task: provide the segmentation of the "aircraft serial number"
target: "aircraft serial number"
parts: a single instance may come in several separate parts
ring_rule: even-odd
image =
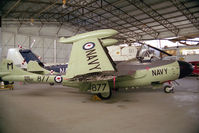
[[[104,91],[106,87],[106,83],[101,83],[103,84],[92,84],[91,89],[93,91],[100,91],[100,90]]]
[[[38,82],[47,82],[49,78],[49,76],[38,76],[37,79]]]

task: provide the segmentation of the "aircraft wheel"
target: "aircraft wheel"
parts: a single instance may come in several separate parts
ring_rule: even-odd
[[[15,89],[13,87],[14,82],[4,81],[2,82],[4,82],[4,86],[5,88],[9,88],[11,90]]]
[[[9,82],[10,85],[13,85],[15,83],[13,82]]]
[[[151,62],[155,61],[154,57],[151,57],[150,59],[150,63]]]
[[[166,85],[164,88],[164,92],[166,93],[170,93],[174,92],[174,88],[172,86]]]
[[[110,91],[106,93],[98,93],[97,96],[103,100],[106,100],[111,98],[112,94],[111,88]]]
[[[48,83],[52,86],[55,84],[53,83]]]

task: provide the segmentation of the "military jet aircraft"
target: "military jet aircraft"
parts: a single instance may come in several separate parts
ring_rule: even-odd
[[[65,86],[76,87],[83,91],[89,91],[102,99],[109,99],[112,94],[112,89],[117,88],[121,88],[143,86],[162,84],[166,82],[174,81],[179,78],[182,78],[190,74],[193,70],[192,65],[186,62],[180,61],[153,61],[155,62],[139,65],[135,65],[131,62],[121,62],[117,64],[114,63],[108,53],[106,47],[117,43],[117,39],[110,39],[108,38],[118,33],[116,30],[110,29],[106,29],[102,30],[98,30],[80,34],[74,36],[69,38],[60,38],[60,42],[68,44],[73,44],[71,54],[69,61],[67,70],[66,75],[62,76],[56,75],[43,75],[30,73],[22,70],[13,65],[12,61],[8,60],[3,61],[0,67],[0,76],[2,81],[19,81],[43,83],[59,83]],[[168,93],[173,90],[173,86],[167,86],[163,89]]]
[[[13,60],[14,65],[19,66],[24,69],[27,69],[28,71],[28,65],[31,64],[32,66],[33,62],[32,61],[36,62],[34,64],[38,66],[37,68],[41,67],[41,68],[33,71],[32,69],[31,72],[35,73],[39,73],[46,74],[51,72],[49,71],[53,71],[53,73],[56,73],[65,74],[68,64],[61,64],[47,65],[42,62],[35,53],[33,53],[31,49],[23,49],[22,46],[19,46],[19,48],[12,48],[8,49],[7,58],[8,59]],[[42,69],[42,72],[41,70]]]

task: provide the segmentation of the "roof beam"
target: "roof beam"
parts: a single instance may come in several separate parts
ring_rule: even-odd
[[[90,25],[85,25],[91,27],[93,26],[91,25],[96,25],[98,28],[102,26],[103,27],[113,28],[112,24],[113,25],[117,25],[117,27],[122,27],[120,28],[115,28],[116,30],[120,30],[120,32],[125,34],[127,35],[128,33],[129,37],[139,39],[141,38],[141,34],[140,36],[139,34],[134,32],[131,30],[127,29],[123,26],[114,21],[110,21],[109,18],[103,16],[97,13],[93,12],[96,8],[96,5],[98,8],[99,4],[98,2],[93,3],[88,6],[88,5],[83,8],[81,8],[77,10],[76,9],[73,13],[77,15],[74,17],[70,17],[66,18],[66,21],[71,22],[77,22],[76,24],[78,24],[78,21],[80,18],[83,18],[83,21],[89,22],[87,23]],[[85,12],[87,11],[89,16],[85,16],[84,10]],[[98,19],[96,21],[93,17],[93,16],[97,16]],[[100,18],[105,18],[103,19],[107,21],[100,21]],[[94,22],[92,23],[87,20],[91,20]],[[107,26],[106,22],[110,23]],[[82,17],[87,17],[85,18]],[[72,15],[71,13],[70,15]],[[65,21],[64,19],[63,21]]]
[[[23,0],[23,3],[28,3],[37,4],[41,4],[50,5],[53,3],[45,1],[31,0]],[[81,6],[79,5],[75,4],[65,3],[69,6]],[[63,4],[64,3],[60,3],[58,0],[57,3],[54,5],[62,6]],[[11,1],[15,2],[17,0],[8,0]]]
[[[177,36],[177,35],[179,31],[179,29],[171,23],[160,14],[157,11],[150,7],[151,6],[147,4],[143,1],[137,0],[127,0],[129,3],[133,5],[137,8],[142,11],[149,16],[159,23],[166,28],[175,35]]]
[[[106,17],[100,15],[90,10],[89,7],[84,10],[87,10],[93,14],[93,15],[95,14],[97,16],[101,16],[101,18],[105,18],[103,19],[107,21],[101,21],[95,20],[92,16],[91,18],[87,16],[83,16],[86,17],[87,20],[91,19],[91,20],[95,22],[91,23],[91,25],[95,25],[99,26],[98,24],[100,23],[100,27],[103,26],[110,28],[113,28],[113,25],[117,25],[118,26],[113,29],[115,29],[119,31],[119,32],[124,34],[130,38],[134,38],[135,40],[139,40],[143,37],[141,35],[137,33],[132,30],[128,29],[122,25],[118,24],[116,21],[112,21],[110,20]],[[71,20],[74,21],[78,18]],[[108,23],[110,24],[105,24]],[[71,22],[70,20],[69,22]],[[119,27],[121,28],[118,28]]]
[[[3,15],[3,18],[7,17],[7,16],[14,8],[18,6],[21,1],[22,0],[18,0],[6,13],[7,14]]]
[[[109,3],[107,4],[109,5],[104,8],[101,8],[106,11],[107,11],[114,16],[118,18],[122,21],[122,20],[126,22],[126,23],[138,28],[138,29],[144,31],[142,32],[146,32],[149,35],[155,38],[157,38],[159,34],[159,33],[148,26],[140,21],[136,18],[134,16],[130,15],[121,9],[115,6],[111,3],[110,3],[105,0],[103,0],[107,2],[105,3]],[[115,9],[119,11],[115,12],[114,12],[111,10],[115,8]],[[109,8],[107,7],[110,6]]]
[[[32,16],[31,18],[34,17],[38,18],[36,17],[41,15],[39,14],[41,14],[49,9],[54,6],[57,2],[57,0],[55,0],[55,1],[45,8],[43,9],[42,7],[41,10]]]
[[[189,9],[185,6],[184,2],[176,0],[170,0],[177,9],[182,12],[182,14],[196,27],[199,31],[199,20],[197,20],[197,18],[192,14],[194,13],[191,13]]]
[[[64,10],[69,12],[64,13],[64,14],[57,18],[55,19],[59,19],[65,16],[69,16],[67,15],[71,14],[76,11],[83,8],[84,7],[88,6],[92,4],[98,0],[92,0],[88,1],[88,0],[83,1],[85,3],[82,3],[82,1],[80,1],[73,0],[73,2],[77,3],[82,6],[78,7],[75,7],[77,8],[73,7],[72,8],[70,7]]]
[[[130,15],[121,9],[113,5],[114,4],[119,2],[123,2],[121,0],[119,1],[113,2],[115,3],[110,3],[104,0],[101,0],[101,3],[96,3],[95,6],[90,7],[86,7],[84,8],[90,11],[86,13],[78,13],[78,14],[75,18],[69,19],[72,20],[79,18],[77,17],[89,16],[88,19],[90,19],[94,17],[96,18],[96,16],[92,15],[92,13],[98,14],[95,12],[98,10],[103,10],[120,19],[120,21],[124,21],[124,22],[133,26],[144,32],[145,32],[149,35],[155,38],[157,38],[159,33],[154,30],[134,17],[131,15]],[[108,21],[112,23],[105,23],[109,18],[104,17],[106,18],[102,21],[104,26],[105,25],[109,24],[113,25],[117,23],[116,21]],[[96,15],[102,17],[104,16],[100,14]],[[133,20],[133,24],[132,22]],[[125,28],[124,26],[123,28]],[[114,10],[116,11],[113,11]],[[97,17],[98,18],[100,17]],[[140,26],[137,26],[138,25]]]
[[[79,17],[76,19],[74,19],[70,21],[67,21],[70,23],[77,26],[81,26],[87,30],[92,30],[100,28],[101,26],[102,25],[106,27],[104,28],[114,28],[110,25],[104,25],[102,22],[94,20],[94,19],[86,17],[86,19],[82,19]],[[124,34],[130,38],[133,38],[135,40],[139,40],[141,39],[141,35],[138,34],[131,31],[132,30],[126,29],[124,26],[122,29],[118,30],[119,32]],[[95,21],[92,23],[87,20],[92,19],[92,21]],[[122,26],[118,24],[116,24],[119,26]],[[88,12],[92,12],[92,13],[94,12],[90,11]],[[98,14],[97,14],[98,16],[100,15]],[[99,25],[100,22],[101,25]],[[106,19],[108,18],[103,18]],[[86,8],[85,10],[87,10]],[[80,11],[82,11],[81,9]],[[111,23],[113,23],[112,21]]]

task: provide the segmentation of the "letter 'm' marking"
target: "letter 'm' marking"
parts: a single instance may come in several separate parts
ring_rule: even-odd
[[[10,68],[10,65],[12,70],[13,70],[13,63],[7,63],[7,70],[11,69]]]

